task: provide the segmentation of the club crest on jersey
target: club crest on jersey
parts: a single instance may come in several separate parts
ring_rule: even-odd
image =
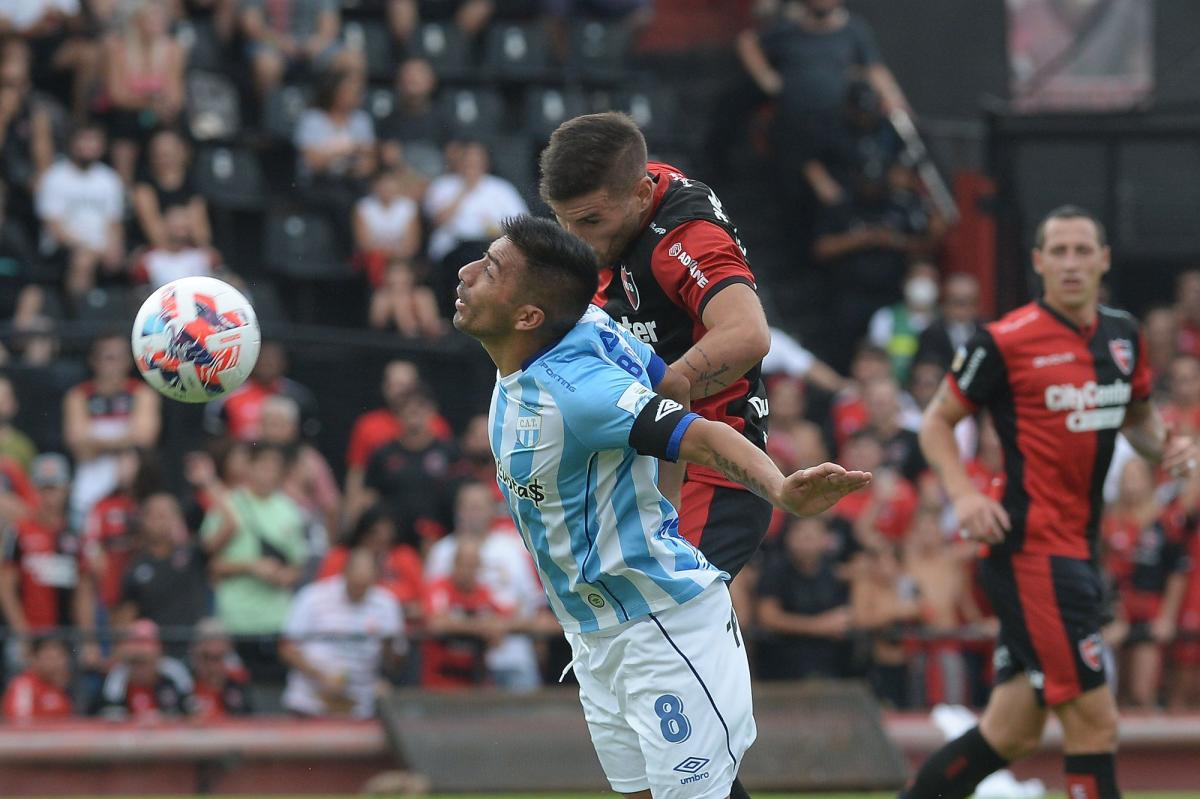
[[[540,440],[540,436],[542,421],[540,417],[534,416],[527,417],[523,416],[517,418],[517,425],[516,440],[518,445],[523,448],[530,449],[535,447]]]
[[[1110,353],[1114,361],[1123,374],[1130,375],[1133,367],[1133,347],[1132,342],[1128,339],[1121,338],[1110,340],[1109,345]]]
[[[622,285],[628,300],[633,310],[636,311],[640,308],[640,294],[631,274],[626,266],[622,265],[620,269],[620,276]]]
[[[1078,642],[1079,652],[1082,660],[1087,667],[1094,671],[1099,672],[1102,666],[1102,652],[1103,646],[1101,637],[1099,633],[1095,633]]]

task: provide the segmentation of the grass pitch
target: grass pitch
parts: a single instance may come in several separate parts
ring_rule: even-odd
[[[535,793],[531,794],[450,794],[428,795],[424,799],[613,799],[620,795],[612,793],[592,794],[569,794]],[[754,799],[894,799],[895,793],[839,793],[835,794],[817,793],[787,794],[773,793],[754,793]],[[1122,795],[1127,799],[1200,799],[1200,792],[1127,792]],[[300,795],[295,796],[277,795],[259,797],[250,795],[225,797],[225,799],[362,799],[363,794],[338,796]],[[170,797],[132,796],[127,799],[212,799],[212,796],[197,796],[193,797],[175,796]],[[1045,799],[1067,799],[1062,793],[1048,793]],[[102,799],[98,797],[77,797],[74,799]]]

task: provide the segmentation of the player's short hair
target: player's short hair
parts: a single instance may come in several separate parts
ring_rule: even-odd
[[[503,220],[501,231],[522,254],[526,271],[521,284],[528,295],[522,298],[541,308],[547,318],[541,330],[546,340],[554,340],[566,334],[580,319],[598,288],[598,265],[594,251],[583,240],[568,232],[552,220],[524,214]]]
[[[1080,218],[1090,220],[1095,227],[1099,246],[1103,247],[1107,246],[1107,234],[1104,225],[1096,215],[1080,206],[1070,204],[1066,204],[1051,210],[1041,221],[1036,229],[1034,247],[1040,251],[1045,244],[1045,236],[1048,223],[1053,220],[1072,219]]]
[[[630,116],[620,112],[605,112],[580,116],[563,123],[551,136],[548,145],[541,154],[539,163],[541,173],[539,191],[543,201],[552,202],[570,200],[603,188],[621,192],[629,191],[647,172],[647,146],[643,134]]]

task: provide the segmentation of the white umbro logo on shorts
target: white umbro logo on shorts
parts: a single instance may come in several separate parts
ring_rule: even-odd
[[[655,422],[659,421],[667,415],[683,408],[681,404],[672,400],[663,398],[656,411]]]

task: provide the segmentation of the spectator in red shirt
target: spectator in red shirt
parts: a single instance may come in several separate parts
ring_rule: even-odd
[[[886,351],[871,345],[863,345],[857,351],[851,363],[849,384],[835,397],[831,411],[835,448],[839,453],[851,435],[868,425],[868,413],[863,394],[866,385],[876,380],[891,377],[891,367],[889,357]]]
[[[205,408],[205,426],[214,434],[222,433],[244,442],[254,442],[261,438],[261,418],[263,402],[268,397],[282,394],[296,401],[301,410],[302,430],[305,436],[312,437],[319,431],[316,413],[316,400],[311,390],[286,376],[288,365],[286,351],[281,343],[274,341],[262,341],[258,359],[248,380],[222,400],[211,402]]]
[[[138,498],[149,490],[152,479],[143,456],[138,450],[130,448],[117,455],[117,485],[114,491],[94,505],[86,518],[82,538],[83,550],[89,569],[96,579],[99,599],[103,607],[111,613],[120,598],[122,579],[134,548],[132,525],[137,510]]]
[[[462,688],[485,683],[487,673],[485,657],[489,648],[499,644],[508,632],[507,609],[497,604],[491,593],[479,579],[482,563],[480,542],[464,539],[456,549],[453,570],[449,576],[428,584],[425,595],[426,626],[431,637],[424,642],[422,653],[422,685],[427,688],[444,689]]]
[[[870,432],[860,431],[848,441],[841,461],[849,468],[860,469],[869,463],[875,477],[869,489],[843,498],[832,510],[833,516],[845,519],[853,525],[855,536],[863,547],[874,548],[893,545],[902,539],[908,530],[917,509],[918,499],[914,486],[894,469],[881,467],[883,459],[883,446]]]
[[[65,644],[60,640],[48,637],[39,637],[30,642],[30,663],[28,669],[14,678],[9,684],[3,698],[3,717],[10,722],[25,722],[69,718],[73,713],[72,702],[67,691],[71,678],[69,653]]]
[[[362,414],[356,419],[352,429],[346,456],[347,469],[345,491],[347,509],[366,507],[362,494],[366,470],[371,457],[381,446],[399,438],[403,430],[401,411],[404,400],[420,386],[420,376],[416,366],[409,361],[393,360],[384,368],[381,391],[386,406]],[[437,438],[444,440],[452,437],[451,428],[444,418],[437,414],[431,425]]]
[[[1179,274],[1176,281],[1175,307],[1178,317],[1177,349],[1180,354],[1200,357],[1200,270],[1192,269]]]
[[[112,720],[130,720],[141,723],[155,723],[165,717],[180,716],[189,713],[192,706],[193,682],[184,663],[163,655],[157,625],[146,619],[140,619],[130,626],[128,634],[117,646],[117,661],[105,680],[100,694],[93,705],[92,714]]]
[[[412,544],[398,541],[396,525],[388,508],[382,504],[376,504],[367,509],[360,517],[343,543],[331,549],[322,562],[316,579],[332,577],[343,573],[349,554],[356,549],[364,549],[374,554],[378,569],[378,584],[389,590],[402,605],[406,622],[411,624],[422,616],[421,602],[424,590],[422,557]]]
[[[1190,355],[1179,355],[1171,360],[1168,372],[1168,401],[1161,409],[1164,423],[1169,425],[1176,434],[1193,436],[1200,435],[1200,358]]]
[[[1178,353],[1180,322],[1176,310],[1169,307],[1158,307],[1147,311],[1143,318],[1143,337],[1145,342],[1147,361],[1150,367],[1155,393],[1161,393],[1164,388],[1170,365]]]
[[[0,522],[6,521],[11,522],[29,515],[37,504],[37,492],[30,483],[21,465],[11,458],[0,455]]]
[[[38,502],[32,515],[16,521],[5,531],[0,576],[0,608],[11,634],[19,637],[61,626],[73,626],[85,634],[95,630],[95,591],[92,577],[84,562],[78,537],[67,528],[66,513],[70,484],[69,466],[64,455],[52,453],[37,456],[32,467],[31,480],[38,493]],[[86,668],[97,668],[101,661],[99,649],[94,641],[85,641],[81,649],[81,663]]]
[[[195,638],[189,658],[194,680],[194,716],[206,722],[230,716],[243,716],[253,712],[248,690],[249,674],[235,653],[224,625],[217,618],[205,618],[197,624],[194,631]]]

